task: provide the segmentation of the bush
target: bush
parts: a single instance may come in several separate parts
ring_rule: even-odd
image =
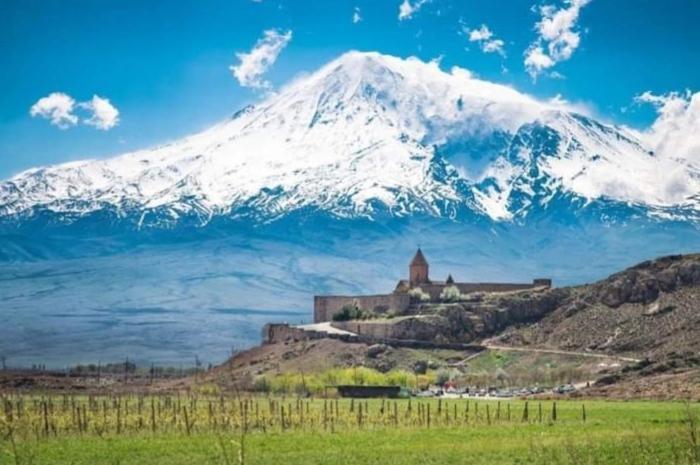
[[[440,295],[440,300],[448,302],[453,302],[461,300],[463,296],[459,290],[456,286],[449,286],[444,288]]]
[[[253,390],[257,392],[265,393],[269,393],[271,389],[270,383],[268,379],[264,376],[259,376],[255,378],[253,385]]]
[[[344,321],[365,319],[369,318],[370,314],[366,311],[354,305],[346,304],[341,309],[338,313],[334,314],[332,318],[334,322],[335,321]]]
[[[426,302],[430,300],[430,295],[422,290],[420,287],[411,288],[408,292],[409,297],[413,300],[419,301],[422,302]]]
[[[428,369],[428,361],[424,360],[419,360],[414,363],[413,370],[415,374],[422,374],[420,375],[426,374],[426,373]]]
[[[335,313],[332,317],[333,321],[346,321],[356,319],[358,319],[360,312],[359,308],[349,305],[344,305],[339,312]]]
[[[293,394],[298,395],[319,395],[323,393],[326,386],[343,385],[396,385],[406,388],[413,388],[427,386],[436,381],[433,373],[417,375],[405,370],[392,370],[384,374],[372,368],[359,366],[346,368],[333,368],[320,373],[280,373],[270,377],[260,376],[255,379],[253,387],[260,392],[269,392],[279,395]]]
[[[438,370],[435,378],[436,384],[443,386],[448,382],[454,380],[459,373],[455,370],[449,369],[442,369]]]

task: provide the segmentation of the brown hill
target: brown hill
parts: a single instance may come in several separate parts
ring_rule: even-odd
[[[591,351],[642,358],[646,357],[656,359],[676,353],[697,353],[700,348],[700,254],[670,256],[644,262],[591,285],[559,289],[567,293],[567,297],[553,310],[537,321],[525,326],[508,328],[496,338],[499,343],[522,346],[537,346],[576,351]]]
[[[700,399],[700,254],[663,257],[655,260],[644,262],[591,285],[562,289],[569,294],[556,309],[532,324],[510,327],[489,342],[496,344],[520,347],[555,348],[560,350],[604,353],[634,357],[642,360],[619,371],[602,376],[586,393],[596,396],[624,398],[655,398],[660,399],[683,398]]]

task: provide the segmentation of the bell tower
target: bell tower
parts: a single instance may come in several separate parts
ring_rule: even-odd
[[[409,266],[409,275],[411,287],[417,286],[421,284],[429,283],[429,266],[420,248],[419,247]]]

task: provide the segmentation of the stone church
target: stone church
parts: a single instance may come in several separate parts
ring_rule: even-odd
[[[429,270],[429,265],[420,247],[410,262],[408,279],[401,279],[391,294],[352,296],[335,295],[314,297],[314,322],[318,323],[332,320],[334,314],[338,312],[345,306],[349,305],[372,311],[379,314],[392,311],[398,314],[404,313],[415,299],[411,290],[420,290],[422,294],[427,294],[429,302],[439,302],[441,294],[446,287],[455,286],[463,295],[475,292],[504,292],[551,287],[551,279],[535,279],[530,283],[455,282],[450,274],[445,281],[435,281],[430,279]]]

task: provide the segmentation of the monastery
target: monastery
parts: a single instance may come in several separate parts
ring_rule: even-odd
[[[397,314],[402,314],[411,304],[415,299],[416,291],[428,296],[428,302],[438,302],[445,288],[454,286],[463,294],[478,292],[505,292],[538,288],[551,288],[552,280],[543,278],[535,279],[530,283],[498,283],[456,282],[450,274],[445,281],[433,281],[429,275],[429,265],[420,247],[409,264],[409,277],[398,282],[393,292],[389,294],[345,296],[335,295],[314,296],[314,323],[331,321],[334,315],[348,305],[372,311],[377,314],[386,313],[392,311]]]

